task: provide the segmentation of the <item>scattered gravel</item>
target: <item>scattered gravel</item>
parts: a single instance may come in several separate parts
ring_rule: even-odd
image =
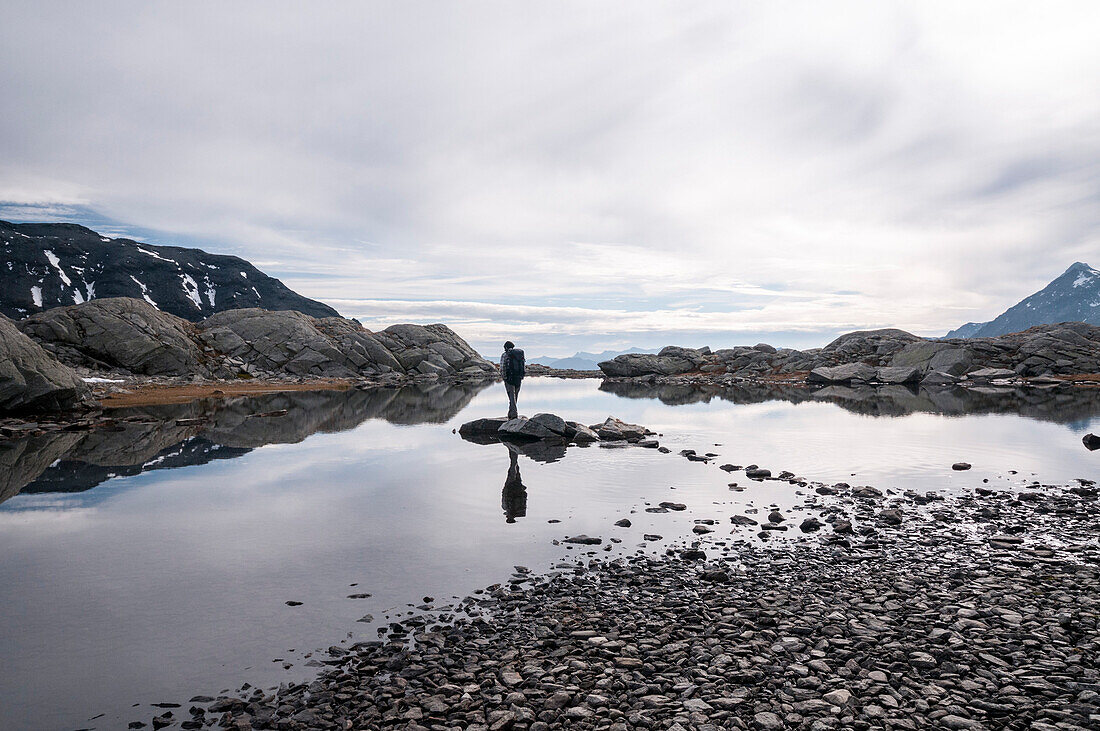
[[[1040,486],[1020,492],[988,490],[958,497],[889,493],[841,484],[808,493],[799,509],[814,511],[812,533],[763,543],[741,539],[741,531],[756,531],[750,520],[732,516],[734,538],[717,533],[686,543],[658,544],[636,554],[558,564],[546,574],[524,574],[525,581],[492,586],[444,610],[420,614],[382,628],[383,640],[330,649],[329,668],[314,681],[193,705],[180,727],[311,729],[528,729],[871,729],[1087,729],[1100,727],[1100,676],[1097,608],[1100,518],[1095,486],[1083,479],[1074,486]],[[156,719],[161,726],[180,722],[168,710]]]

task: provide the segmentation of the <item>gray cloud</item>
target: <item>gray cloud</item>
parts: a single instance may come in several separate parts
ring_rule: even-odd
[[[581,333],[592,348],[659,331],[751,340],[755,334],[829,333],[833,327],[899,326],[930,334],[995,314],[1080,259],[1098,261],[1100,158],[1100,57],[1094,51],[1100,12],[1094,4],[845,3],[843,8],[815,3],[370,3],[45,3],[9,4],[0,15],[0,90],[11,113],[0,115],[0,201],[35,204],[43,216],[63,216],[67,206],[83,207],[115,221],[247,256],[312,297],[366,303],[351,312],[371,319],[453,319],[475,341],[512,326],[566,349]],[[471,318],[442,301],[484,308]],[[520,319],[509,306],[535,308]]]

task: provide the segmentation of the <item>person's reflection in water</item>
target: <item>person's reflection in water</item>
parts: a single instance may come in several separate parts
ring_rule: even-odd
[[[508,450],[510,461],[507,477],[502,492],[502,509],[508,523],[514,523],[516,518],[526,516],[527,498],[526,488],[522,483],[518,462],[518,453],[509,446]]]

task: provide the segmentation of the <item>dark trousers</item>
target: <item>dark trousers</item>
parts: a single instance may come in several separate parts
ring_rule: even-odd
[[[505,386],[509,401],[509,405],[508,418],[511,419],[517,418],[518,414],[517,404],[519,392],[521,387],[521,383],[511,383],[505,382]]]

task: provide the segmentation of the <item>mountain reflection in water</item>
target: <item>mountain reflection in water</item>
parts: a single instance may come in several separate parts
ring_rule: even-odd
[[[832,385],[814,390],[808,387],[784,385],[742,384],[727,386],[710,386],[604,381],[599,390],[626,398],[656,399],[667,405],[683,405],[708,402],[718,399],[737,404],[752,404],[778,400],[797,404],[807,402],[828,402],[854,413],[872,416],[895,417],[918,413],[947,415],[982,414],[1014,414],[1033,419],[1064,424],[1085,421],[1100,414],[1100,389],[1059,386],[1035,388],[981,387],[911,388],[899,385],[877,387]]]
[[[460,412],[489,382],[474,384],[418,384],[395,389],[284,392],[234,399],[206,399],[189,403],[117,409],[107,415],[118,421],[114,427],[85,432],[53,432],[13,441],[0,441],[0,504],[20,493],[74,493],[88,490],[113,477],[137,475],[145,471],[189,466],[239,457],[262,445],[296,443],[313,434],[347,431],[372,418],[400,425],[446,422]],[[180,424],[177,420],[204,419],[200,424]],[[261,416],[285,410],[285,415]]]
[[[225,400],[207,399],[189,403],[120,409],[109,412],[117,425],[86,432],[54,432],[0,443],[0,504],[18,494],[84,492],[114,477],[236,458],[266,444],[299,442],[312,434],[347,431],[372,418],[402,425],[446,422],[463,410],[476,394],[491,384],[475,384],[417,384],[395,389],[289,392]],[[855,414],[892,418],[917,413],[952,415],[1005,413],[1061,424],[1084,423],[1100,414],[1100,389],[1063,387],[1033,388],[956,387],[929,389],[900,386],[870,387],[829,386],[815,390],[798,386],[741,384],[723,387],[604,381],[598,390],[631,399],[655,399],[672,406],[711,402],[712,398],[740,405],[782,400],[789,403],[828,402]],[[513,466],[519,454],[540,463],[555,463],[566,456],[566,444],[558,441],[506,442],[491,437],[467,439],[484,444],[503,444]],[[524,515],[518,506],[526,501],[517,467],[510,466],[503,504],[510,520]],[[185,421],[198,418],[204,421],[195,425]]]

